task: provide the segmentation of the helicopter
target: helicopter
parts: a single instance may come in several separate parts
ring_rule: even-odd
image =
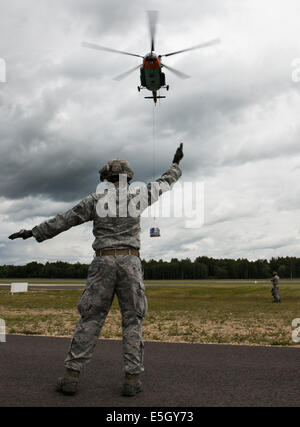
[[[169,85],[166,85],[166,81],[165,74],[162,70],[163,67],[172,72],[177,76],[183,79],[191,77],[186,74],[162,63],[161,58],[170,56],[214,45],[220,43],[220,39],[216,39],[188,48],[161,55],[154,54],[155,46],[155,40],[158,15],[158,11],[148,11],[148,20],[151,42],[151,52],[144,56],[114,49],[87,42],[82,42],[82,46],[93,49],[138,57],[143,59],[143,64],[135,67],[114,78],[119,81],[125,78],[140,67],[140,79],[141,85],[138,86],[138,92],[142,89],[146,89],[152,92],[152,96],[145,96],[145,99],[153,99],[155,104],[157,103],[157,99],[162,98],[167,98],[164,96],[159,96],[158,91],[162,88],[169,90]]]

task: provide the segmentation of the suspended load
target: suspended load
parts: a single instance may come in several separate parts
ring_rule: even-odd
[[[160,229],[157,227],[153,227],[155,228],[151,228],[150,231],[150,237],[160,237]]]

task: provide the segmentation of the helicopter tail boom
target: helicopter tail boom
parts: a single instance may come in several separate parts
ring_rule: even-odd
[[[157,99],[166,98],[166,96],[160,96],[155,93],[153,93],[153,96],[143,97],[146,99],[153,99],[155,106],[157,102]]]

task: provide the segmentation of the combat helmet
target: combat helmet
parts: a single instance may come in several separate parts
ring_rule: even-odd
[[[121,174],[127,175],[127,180],[129,181],[133,178],[134,174],[128,161],[119,159],[112,159],[99,171],[100,175],[100,180],[103,181],[106,179],[111,179],[109,178],[117,177]]]

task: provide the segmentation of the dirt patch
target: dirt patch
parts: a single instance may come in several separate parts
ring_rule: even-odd
[[[280,323],[269,318],[252,320],[246,319],[208,319],[195,313],[196,312],[174,311],[152,312],[144,319],[143,336],[145,341],[159,341],[179,343],[207,343],[266,344],[277,344],[284,345],[291,344],[291,327],[283,319]],[[76,310],[37,310],[29,309],[25,311],[1,309],[1,316],[6,319],[7,333],[54,336],[72,336],[77,321],[79,316]],[[107,317],[100,336],[106,339],[122,339],[121,313],[116,309],[112,309]]]

